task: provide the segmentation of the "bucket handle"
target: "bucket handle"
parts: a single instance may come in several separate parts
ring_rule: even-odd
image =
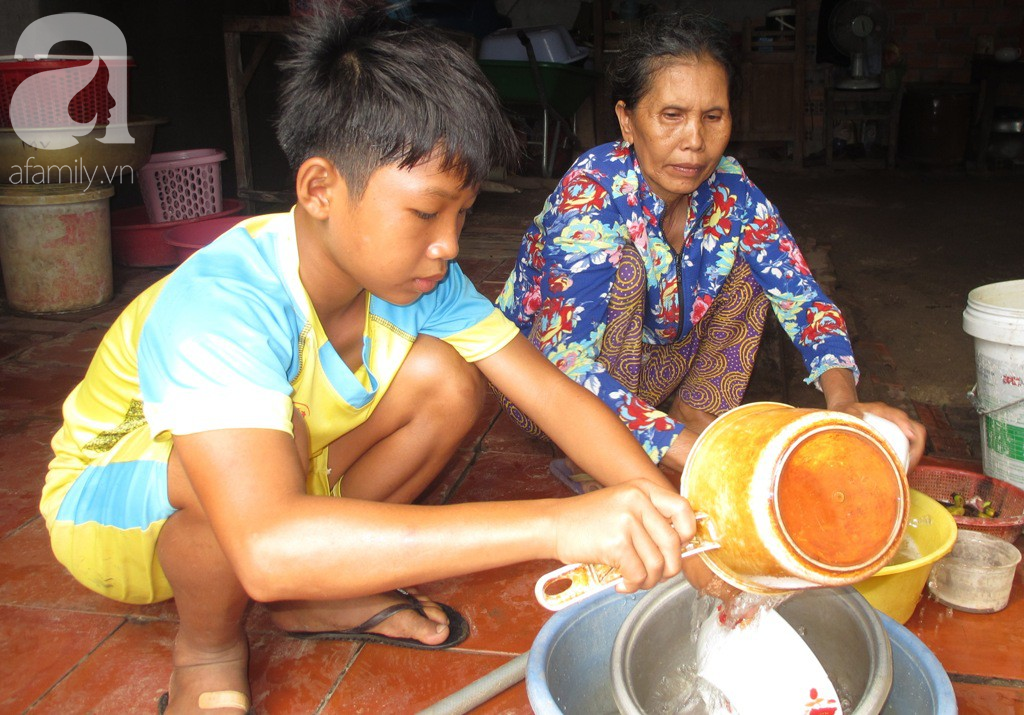
[[[968,391],[967,396],[979,416],[986,416],[1020,405],[1024,404],[1024,398],[1019,399],[999,407],[987,410],[984,410],[977,395],[977,383]]]
[[[621,583],[623,577],[615,567],[599,564],[578,563],[565,566],[543,575],[537,582],[535,588],[535,596],[540,605],[552,611],[558,611],[578,601]],[[706,536],[698,534],[683,547],[682,554],[684,558],[720,547],[719,539],[712,522],[706,513],[696,511],[694,515],[699,527],[703,527],[706,532]]]

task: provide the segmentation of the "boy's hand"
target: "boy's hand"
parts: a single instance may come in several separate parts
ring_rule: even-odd
[[[721,624],[730,628],[743,624],[753,618],[761,601],[751,594],[746,594],[724,581],[717,575],[699,558],[686,559],[683,568],[684,576],[697,591],[718,599],[722,602],[718,607],[718,617]]]
[[[696,529],[694,515],[687,500],[675,492],[642,480],[596,491],[582,496],[558,500],[555,530],[555,556],[566,563],[579,562],[602,563],[616,567],[623,576],[623,586],[619,590],[626,592],[650,588],[663,580],[679,573],[682,568],[682,545],[693,538]]]

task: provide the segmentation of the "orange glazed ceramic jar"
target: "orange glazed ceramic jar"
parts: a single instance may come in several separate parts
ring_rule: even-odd
[[[901,459],[878,431],[864,421],[844,413],[793,407],[779,403],[760,402],[741,406],[721,415],[698,437],[681,477],[681,493],[688,498],[694,510],[707,513],[721,548],[699,555],[720,578],[742,590],[755,593],[777,593],[812,587],[849,585],[869,577],[886,564],[898,548],[909,517],[909,487]]]

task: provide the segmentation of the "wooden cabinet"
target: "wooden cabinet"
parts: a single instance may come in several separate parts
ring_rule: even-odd
[[[792,29],[755,29],[755,21],[748,17],[744,22],[739,56],[740,64],[740,83],[733,113],[733,142],[791,143],[794,162],[798,165],[803,163],[805,128],[804,124],[805,78],[806,15],[803,0],[794,2],[795,15]],[[764,21],[759,17],[756,22],[759,27]]]
[[[236,195],[245,202],[246,213],[253,213],[257,203],[277,204],[283,207],[295,202],[294,189],[280,190],[259,189],[256,185],[249,126],[249,115],[246,95],[253,77],[261,63],[265,60],[272,40],[294,30],[296,18],[288,16],[225,16],[223,26],[229,107],[230,111],[237,187]],[[252,36],[256,38],[256,45],[247,56],[243,57],[242,36]]]
[[[1024,62],[1000,62],[987,57],[974,56],[972,60],[971,73],[972,83],[978,87],[980,94],[970,130],[970,140],[968,146],[968,159],[973,165],[985,167],[991,158],[989,154],[994,134],[996,107],[1000,102],[1012,107],[1020,105],[1020,98],[1024,93]],[[1004,138],[1011,142],[1012,154],[1012,142],[1017,138],[1012,135]]]

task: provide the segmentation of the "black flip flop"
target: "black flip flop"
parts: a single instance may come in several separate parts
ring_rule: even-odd
[[[444,612],[448,619],[449,637],[443,642],[436,645],[427,644],[413,638],[392,637],[369,632],[373,628],[397,613],[407,610],[414,610],[422,616],[426,616],[422,603],[413,595],[401,588],[394,591],[406,600],[387,607],[361,624],[353,628],[340,631],[300,632],[288,631],[289,636],[300,639],[315,640],[335,640],[373,643],[425,650],[442,650],[458,645],[468,637],[470,631],[468,622],[456,611],[446,604],[440,603],[434,604]]]

